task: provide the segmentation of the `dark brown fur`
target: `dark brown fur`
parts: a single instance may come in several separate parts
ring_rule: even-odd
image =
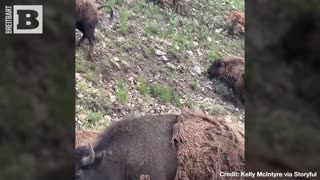
[[[245,77],[244,75],[245,71],[245,62],[244,58],[240,57],[227,57],[225,58],[216,60],[211,66],[208,70],[208,74],[210,79],[215,78],[217,78],[221,80],[227,84],[230,88],[232,88],[235,94],[239,99],[242,103],[244,103],[244,99]]]
[[[88,60],[92,60],[93,47],[95,38],[94,34],[96,26],[97,26],[99,18],[98,10],[107,6],[103,6],[99,8],[97,6],[93,1],[89,0],[76,0],[75,14],[76,24],[76,28],[81,31],[83,35],[76,45],[76,47],[79,47],[85,39],[88,39],[89,43]],[[110,6],[111,11],[110,14],[110,21],[114,20],[113,19],[113,11]]]

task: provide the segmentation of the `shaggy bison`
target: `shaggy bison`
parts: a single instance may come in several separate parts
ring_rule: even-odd
[[[88,59],[92,61],[93,43],[94,39],[95,41],[95,37],[94,35],[95,29],[98,23],[99,18],[98,11],[99,10],[105,7],[109,7],[111,9],[110,16],[110,21],[113,21],[113,11],[111,7],[109,6],[102,6],[98,8],[96,4],[93,1],[89,0],[76,0],[75,19],[76,17],[76,28],[83,33],[83,35],[76,45],[76,47],[79,47],[84,40],[88,38],[89,44]]]
[[[243,13],[238,11],[233,11],[228,18],[229,22],[230,22],[230,26],[229,33],[233,35],[237,35],[242,34],[245,32],[245,17]]]
[[[241,57],[225,57],[225,58],[214,61],[210,68],[208,70],[208,74],[210,79],[215,78],[219,79],[223,82],[227,84],[234,92],[240,102],[236,100],[237,104],[239,105],[243,103],[244,103],[245,99],[244,100],[245,79],[245,59]]]
[[[222,179],[218,176],[220,172],[243,171],[244,159],[244,138],[242,133],[238,133],[235,129],[222,118],[218,117],[210,117],[206,115],[198,113],[183,112],[181,115],[162,115],[146,116],[119,121],[110,126],[97,140],[94,146],[89,143],[89,147],[81,146],[76,149],[76,179],[81,180],[139,180],[202,180],[213,179],[217,180]]]

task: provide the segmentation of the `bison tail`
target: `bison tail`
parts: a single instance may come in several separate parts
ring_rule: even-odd
[[[99,10],[106,7],[110,8],[110,19],[109,17],[110,22],[113,22],[113,18],[114,14],[113,10],[111,6],[107,6],[106,5],[98,7],[98,11]]]

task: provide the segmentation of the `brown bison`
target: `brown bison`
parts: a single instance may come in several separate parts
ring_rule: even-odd
[[[83,33],[83,35],[76,45],[76,47],[79,47],[86,38],[89,42],[88,60],[92,60],[93,44],[95,37],[94,35],[95,29],[98,23],[99,17],[98,10],[99,10],[105,7],[109,7],[111,9],[110,16],[110,22],[113,21],[113,11],[111,7],[109,6],[102,6],[98,8],[96,4],[93,1],[89,0],[76,0],[75,19],[76,17],[76,29],[77,29]]]
[[[236,103],[244,103],[245,76],[245,59],[241,57],[228,57],[221,59],[216,59],[208,70],[209,79],[216,78],[227,84],[234,92],[237,97],[237,98],[241,101]]]
[[[244,140],[243,136],[235,131],[223,118],[213,117],[209,117],[203,114],[183,112],[181,115],[170,114],[166,115],[150,115],[118,121],[112,125],[101,135],[93,146],[89,143],[89,147],[81,146],[76,149],[76,179],[81,180],[125,180],[129,179],[136,180],[180,180],[184,179],[189,180],[206,180],[211,178],[222,179],[218,177],[220,171],[228,172],[244,170]]]
[[[228,18],[229,22],[230,22],[230,26],[229,33],[234,35],[243,34],[245,30],[245,17],[243,13],[238,11],[233,11]]]

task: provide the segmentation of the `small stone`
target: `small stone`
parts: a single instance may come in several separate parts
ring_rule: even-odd
[[[195,41],[193,43],[195,47],[198,46],[199,43]]]
[[[104,117],[105,121],[111,121],[112,119],[110,115],[105,115]]]
[[[155,48],[159,50],[164,51],[164,48],[162,46],[156,45],[155,44]]]
[[[121,59],[117,58],[119,57],[115,57],[113,58],[115,62],[117,62]]]
[[[79,120],[79,124],[81,124],[81,121],[86,119],[87,116],[84,114],[79,114],[78,116]]]
[[[191,51],[186,51],[189,56],[193,56],[193,52]]]
[[[216,33],[221,33],[223,29],[219,28],[220,29],[216,29],[215,32]]]
[[[110,93],[110,100],[112,103],[116,101],[116,96],[115,96]]]
[[[166,55],[166,53],[160,50],[156,50],[155,53],[157,56],[162,56]]]
[[[165,56],[161,56],[161,58],[160,59],[165,62],[169,61],[167,57]]]
[[[158,80],[161,76],[160,72],[159,74],[158,72],[155,76],[155,80],[156,78]]]
[[[78,96],[79,99],[81,99],[85,96],[83,94],[79,93]]]
[[[128,80],[132,86],[133,85],[137,83],[136,82],[134,78],[135,77],[129,77]]]
[[[82,78],[80,73],[77,73],[75,74],[76,80],[82,80]]]
[[[197,74],[197,75],[201,75],[202,72],[200,66],[196,66],[193,68],[193,72]]]
[[[166,66],[172,70],[175,70],[176,68],[173,64],[169,63],[165,64],[168,65]]]

